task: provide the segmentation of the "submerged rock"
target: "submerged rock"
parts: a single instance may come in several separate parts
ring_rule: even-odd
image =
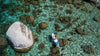
[[[25,14],[26,13],[30,12],[30,8],[26,8],[28,9],[25,8]]]
[[[68,0],[57,0],[56,3],[60,5],[65,5],[67,2],[68,4]]]
[[[78,34],[87,35],[87,33],[82,30],[82,29],[78,27],[77,26],[76,31]]]
[[[69,22],[70,21],[70,17],[66,17],[64,18],[65,22]]]
[[[90,54],[91,53],[95,53],[91,45],[85,45],[87,46],[82,46],[80,47],[84,49],[82,50],[86,53]]]
[[[70,17],[61,17],[63,16],[59,17],[59,19],[62,23],[69,22],[70,22]]]
[[[38,42],[39,41],[38,38],[35,38],[35,42]]]
[[[69,41],[76,41],[71,38],[66,39]]]
[[[40,43],[38,47],[39,47],[39,50],[43,50],[45,47],[44,43]]]
[[[30,50],[34,42],[34,38],[32,33],[30,29],[22,23],[20,22],[16,22],[12,24],[7,31],[6,34],[8,40],[11,44],[11,45],[14,49],[15,51],[22,52],[26,52]]]
[[[32,23],[33,27],[37,26],[36,25],[36,22],[35,21]]]
[[[0,50],[5,48],[7,45],[8,44],[6,38],[2,37],[0,37]]]
[[[22,15],[19,17],[21,21],[25,24],[26,22],[26,15]]]
[[[82,8],[81,10],[86,12],[87,14],[88,10],[86,8]]]
[[[45,22],[41,22],[39,25],[41,29],[46,29],[48,26],[49,25]]]
[[[41,33],[41,29],[40,31],[39,27],[36,27],[36,31],[37,33]]]
[[[30,16],[26,16],[28,17],[26,19],[28,23],[32,23],[34,21],[34,17]]]
[[[72,14],[73,13],[72,10],[66,10],[67,15],[68,14]]]
[[[63,47],[67,45],[68,44],[68,40],[66,39],[61,38],[58,40],[59,42],[60,47]]]
[[[74,6],[78,4],[76,3],[78,2],[74,1],[72,3]]]
[[[50,49],[50,55],[53,56],[60,56],[60,52],[58,47],[53,47],[53,45]]]
[[[72,1],[71,0],[67,0],[68,3],[71,4],[72,4]]]
[[[60,26],[57,24],[55,24],[55,30],[58,31],[60,30]]]
[[[39,4],[38,1],[34,1],[33,3],[32,1],[32,4],[37,5]]]
[[[98,22],[99,20],[100,22],[100,19],[96,17],[94,17],[93,20]]]

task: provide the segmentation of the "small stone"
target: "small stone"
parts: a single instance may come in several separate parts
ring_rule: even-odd
[[[44,43],[40,43],[38,47],[39,47],[39,50],[43,50],[45,47]]]
[[[62,17],[59,17],[59,21],[64,22],[64,17],[60,16]]]
[[[38,5],[38,1],[33,1],[32,4],[37,5]]]
[[[67,22],[69,22],[70,21],[70,17],[66,17],[63,19]]]
[[[25,25],[26,21],[25,15],[22,15],[19,17],[21,21],[22,21]]]
[[[95,52],[92,47],[91,45],[87,45],[85,46],[81,46],[81,49],[82,47],[84,52],[89,54],[92,53],[94,54]]]
[[[48,21],[53,21],[53,18],[48,18]]]
[[[26,16],[28,17],[26,19],[28,23],[32,23],[34,21],[34,17],[30,16]]]
[[[10,15],[14,15],[16,13],[12,12],[11,11]]]
[[[22,21],[25,17],[26,16],[22,15],[18,18]]]
[[[27,9],[25,9],[25,13],[27,13],[31,10],[29,8]]]
[[[47,5],[45,5],[45,7],[50,7]]]
[[[50,49],[50,52],[51,56],[60,56],[60,52],[58,47],[53,47],[53,45]]]
[[[88,10],[86,8],[82,8],[81,10],[86,12],[87,14]]]
[[[32,26],[33,25],[34,28],[36,26],[36,24],[33,20]]]
[[[72,14],[72,10],[66,10],[67,15],[68,13],[71,14]]]
[[[34,43],[34,38],[33,34],[29,28],[22,23],[20,22],[16,22],[12,24],[8,29],[6,33],[7,38],[9,42],[10,42],[12,47],[13,47],[15,51],[20,52],[25,52],[29,51]]]
[[[38,10],[39,13],[43,12],[41,11],[43,10]]]
[[[35,38],[35,42],[38,42],[39,41],[38,38]]]
[[[57,53],[59,50],[57,46],[56,48],[52,48],[52,53]]]
[[[57,5],[53,5],[54,8],[57,8]]]
[[[51,2],[56,0],[50,0]]]
[[[79,6],[83,4],[81,3],[77,3],[78,6],[79,4]]]
[[[23,19],[22,22],[23,23],[25,24],[26,23],[26,19]]]
[[[45,22],[41,22],[39,25],[41,29],[46,29],[48,26],[49,25]]]
[[[51,56],[59,56],[61,55],[55,54],[51,54]]]
[[[76,30],[77,33],[84,35],[88,34],[81,29],[82,28],[77,27]]]
[[[58,40],[59,42],[60,47],[63,47],[67,45],[68,44],[68,40],[66,39],[61,38]]]
[[[72,31],[68,33],[72,34],[70,35],[74,35],[76,33]]]
[[[72,1],[71,0],[67,0],[68,3],[71,4],[72,4]]]
[[[75,1],[73,1],[73,5],[77,5],[77,2]]]
[[[30,5],[30,3],[24,3],[23,5],[24,9],[25,7]]]
[[[60,30],[60,26],[57,24],[55,24],[55,30],[58,31]]]
[[[92,11],[89,11],[90,14]]]
[[[38,0],[36,1],[41,2],[43,0]]]
[[[39,27],[36,27],[36,31],[37,33],[41,33],[41,29],[40,31]]]
[[[77,9],[81,8],[79,7],[81,6],[76,6]]]
[[[93,20],[98,22],[99,20],[100,22],[99,18],[95,17],[94,16]]]
[[[63,7],[60,7],[59,10],[63,10]]]
[[[7,45],[8,44],[6,38],[2,37],[0,37],[0,50],[5,48]]]
[[[66,39],[69,41],[75,41],[71,38]]]
[[[62,15],[59,19],[62,23],[69,22],[70,21],[70,17],[62,17]]]
[[[46,17],[46,14],[42,14],[42,16]]]

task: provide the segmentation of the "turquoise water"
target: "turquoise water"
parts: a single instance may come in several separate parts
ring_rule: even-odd
[[[20,53],[16,52],[12,49],[10,45],[7,46],[7,48],[5,48],[3,54],[5,54],[5,56],[47,56],[50,52],[50,47],[52,47],[52,43],[49,40],[49,35],[51,35],[53,33],[57,33],[57,37],[58,39],[61,38],[66,38],[66,39],[70,38],[74,40],[75,41],[68,41],[68,44],[66,46],[62,47],[59,48],[60,53],[65,55],[59,55],[62,56],[95,56],[100,55],[100,21],[98,22],[94,21],[93,18],[96,17],[100,19],[100,8],[99,10],[95,4],[91,5],[90,3],[83,1],[84,5],[77,5],[80,7],[78,10],[73,4],[69,4],[67,3],[62,5],[60,4],[54,3],[55,1],[44,0],[40,2],[40,5],[34,5],[30,3],[29,4],[26,8],[24,8],[21,6],[25,3],[23,1],[19,2],[21,1],[11,0],[5,0],[4,2],[0,1],[1,2],[0,5],[1,9],[0,7],[0,32],[1,30],[0,34],[1,36],[6,37],[5,35],[7,28],[5,27],[11,23],[18,21],[21,21],[20,18],[21,15],[29,15],[34,17],[35,18],[36,26],[34,27],[31,25],[27,23],[25,25],[31,29],[31,30],[34,34],[35,38],[38,38],[39,41],[34,43],[33,47],[32,48],[29,52],[25,53]],[[66,23],[62,23],[59,21],[59,17],[61,16],[66,17],[70,17],[71,21],[70,22],[72,25],[68,26],[70,27],[65,28],[68,23],[68,22]],[[43,30],[42,29],[40,33],[37,33],[36,31],[36,27],[38,27],[40,22],[45,22],[49,25],[48,26],[47,28]],[[82,45],[86,46],[87,45],[91,45],[95,53],[91,53],[89,54],[84,52],[84,51],[81,47]],[[75,28],[78,26],[83,30],[88,33],[86,34],[88,35],[82,35],[75,32]],[[40,43],[44,43],[45,47],[43,50],[39,50],[38,46]],[[57,24],[61,27],[59,28],[64,30],[61,31],[56,31],[55,29],[55,25],[53,24]],[[86,8],[88,11],[88,12],[83,11],[80,9],[82,8]],[[65,11],[67,10],[72,10],[72,12],[71,14]],[[26,13],[24,11],[25,9],[29,8],[27,9],[31,9]],[[38,12],[38,10],[42,10],[42,13]],[[84,22],[85,20],[85,24],[81,24],[79,23]],[[69,33],[71,32],[75,33],[72,35]],[[77,0],[75,1],[80,3],[81,0],[79,1]],[[37,10],[36,13],[32,11]],[[74,20],[78,18],[79,18],[78,20]],[[64,50],[60,50],[63,48],[64,48]],[[60,1],[62,0],[58,0],[58,2]],[[92,12],[89,13],[89,10],[90,11]],[[7,4],[4,6],[2,5]],[[4,10],[2,8],[3,6]],[[52,6],[55,5],[57,6]],[[22,12],[19,11],[21,10]],[[37,16],[34,15],[36,14]],[[35,8],[36,7],[38,8]],[[62,9],[59,9],[60,8]],[[66,29],[63,29],[64,28]]]

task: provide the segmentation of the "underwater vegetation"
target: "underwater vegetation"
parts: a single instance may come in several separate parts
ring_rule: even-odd
[[[0,56],[95,56],[100,55],[100,4],[95,4],[97,3],[92,2],[89,0],[0,0]],[[7,38],[6,33],[7,31],[14,22],[21,22],[31,30],[29,31],[32,31],[34,38],[34,45],[32,45],[30,50],[24,53],[16,52],[12,47],[13,44],[10,44],[8,39]],[[54,33],[58,36],[57,37],[59,43],[59,47],[56,46],[52,40],[51,35],[53,33]],[[24,30],[25,27],[21,28]],[[16,29],[14,32],[17,31]],[[20,27],[22,27],[21,25]],[[11,29],[10,31],[12,31]],[[15,35],[17,35],[16,33]],[[26,41],[22,41],[24,42]]]

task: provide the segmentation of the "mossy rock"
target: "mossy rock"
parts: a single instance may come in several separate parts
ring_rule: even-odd
[[[94,17],[93,20],[98,22],[99,20],[100,22],[100,19],[96,17]]]
[[[6,38],[2,37],[0,37],[0,51],[7,47],[8,44]]]
[[[87,32],[84,32],[81,28],[77,27],[76,26],[76,31],[78,34],[87,35]]]
[[[67,45],[68,44],[68,40],[66,39],[61,38],[58,40],[59,42],[60,47],[63,47]]]
[[[44,43],[40,43],[38,47],[39,47],[39,50],[43,50],[45,47]]]
[[[39,25],[39,26],[41,29],[45,29],[49,26],[48,25],[46,22],[41,22]]]
[[[92,53],[94,54],[95,52],[92,47],[91,45],[87,45],[85,46],[81,46],[81,49],[82,47],[84,52],[89,54]]]
[[[58,47],[56,47],[52,46],[50,49],[50,54],[48,55],[53,56],[60,56],[60,52]]]

